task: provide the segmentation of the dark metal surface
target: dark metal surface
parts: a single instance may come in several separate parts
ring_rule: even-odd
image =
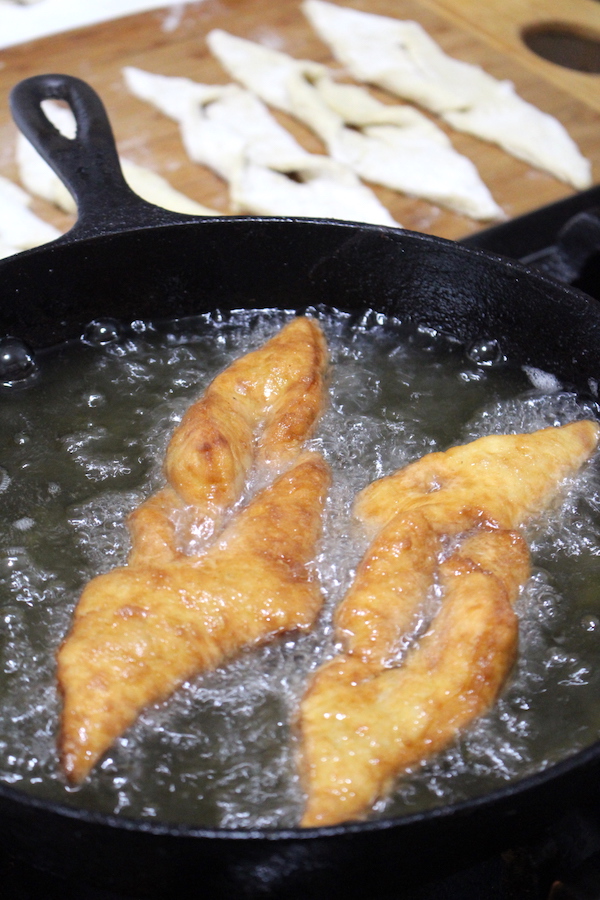
[[[55,171],[76,200],[78,212],[78,220],[74,228],[57,242],[70,243],[85,236],[97,235],[124,227],[142,226],[177,221],[185,217],[170,213],[143,200],[130,189],[122,174],[111,126],[103,104],[93,89],[85,82],[74,77],[57,74],[46,74],[23,80],[11,92],[11,111],[16,123],[32,144]],[[77,127],[76,134],[73,139],[63,136],[45,115],[41,104],[45,100],[57,100],[67,102],[74,115]]]
[[[507,357],[554,373],[567,386],[586,393],[591,379],[600,382],[600,304],[515,262],[446,241],[396,229],[321,221],[247,218],[194,220],[156,210],[122,187],[113,152],[90,153],[86,140],[113,141],[95,104],[88,122],[88,88],[64,76],[43,76],[18,87],[13,96],[14,116],[50,161],[57,146],[60,152],[55,167],[77,196],[82,216],[74,230],[54,244],[0,262],[0,332],[22,339],[36,351],[78,337],[91,319],[112,317],[129,321],[191,315],[214,308],[275,307],[300,310],[323,303],[361,315],[369,307],[452,335],[465,343],[496,338]],[[30,800],[16,790],[0,785],[0,845],[60,878],[79,880],[97,890],[118,891],[141,897],[275,898],[383,897],[390,883],[413,889],[424,878],[445,877],[500,850],[543,833],[550,816],[562,816],[578,798],[588,798],[600,771],[600,746],[595,746],[563,763],[487,797],[409,817],[325,829],[249,832],[169,827],[101,816]],[[48,95],[63,97],[75,107],[83,150],[52,134],[34,109]],[[115,200],[105,199],[115,185]]]
[[[402,883],[390,883],[383,893],[368,893],[368,900],[483,900],[550,900],[551,878],[536,870],[535,863],[526,851],[521,849],[502,855],[496,855],[460,872],[430,883],[424,883],[413,888],[408,887]],[[106,891],[48,875],[3,854],[0,847],[0,877],[3,888],[2,894],[3,900],[130,900],[131,896],[118,891]],[[178,895],[170,891],[168,895],[171,900],[179,900]],[[572,900],[572,895],[566,895],[560,900]],[[338,894],[331,894],[331,900],[337,900]]]
[[[463,239],[460,243],[466,246],[487,251],[516,259],[528,258],[554,245],[559,232],[575,215],[600,206],[600,186],[595,186],[565,199],[540,208],[517,218],[483,230]]]
[[[465,245],[517,257],[526,265],[550,277],[577,288],[600,300],[600,188],[596,187],[568,199],[464,240]]]

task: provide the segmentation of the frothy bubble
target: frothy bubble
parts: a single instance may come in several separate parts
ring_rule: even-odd
[[[110,318],[93,320],[89,323],[84,330],[83,339],[86,342],[93,345],[101,346],[115,342],[122,336],[122,326],[118,321]]]
[[[581,627],[587,632],[592,633],[596,633],[600,632],[600,619],[595,615],[587,615],[581,618]]]
[[[502,362],[504,358],[499,341],[495,339],[482,340],[472,343],[468,348],[466,354],[467,358],[478,365],[489,367],[496,365]]]
[[[44,376],[15,400],[11,392],[4,392],[0,436],[0,492],[0,705],[4,722],[0,734],[0,779],[36,795],[107,813],[221,827],[285,827],[297,823],[303,802],[292,723],[311,672],[335,652],[334,612],[353,578],[368,539],[351,517],[352,500],[366,484],[424,455],[487,434],[527,431],[596,414],[569,392],[535,393],[520,366],[483,364],[495,357],[492,346],[480,347],[466,368],[466,348],[433,331],[416,330],[375,312],[358,321],[336,310],[310,310],[324,327],[331,351],[330,402],[308,447],[323,453],[334,471],[321,548],[314,563],[325,601],[315,629],[303,634],[290,633],[193,679],[164,704],[150,707],[114,745],[81,788],[67,789],[57,761],[56,741],[61,702],[55,686],[55,652],[68,630],[82,586],[93,577],[126,562],[129,545],[126,517],[143,499],[163,485],[162,462],[172,429],[218,371],[271,336],[290,316],[279,311],[240,310],[166,323],[130,323],[123,332],[100,328],[104,352],[92,350],[85,339],[61,350],[55,361],[44,356]],[[551,512],[535,534],[534,564],[538,569],[518,604],[521,627],[519,660],[500,702],[453,746],[402,782],[374,814],[412,812],[482,794],[572,751],[573,736],[584,747],[600,734],[600,715],[595,719],[600,678],[593,664],[600,632],[600,607],[594,591],[573,590],[573,568],[586,586],[596,583],[600,558],[600,474],[593,468],[558,513]],[[555,728],[555,708],[565,718],[565,728]],[[55,435],[51,448],[37,436]],[[463,380],[464,367],[477,378]]]
[[[548,393],[553,393],[561,390],[561,383],[554,375],[538,368],[530,366],[523,366],[524,371],[535,389]]]

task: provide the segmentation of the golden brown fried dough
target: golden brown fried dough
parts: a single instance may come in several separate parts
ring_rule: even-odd
[[[214,379],[200,400],[190,407],[171,439],[166,453],[165,472],[168,482],[185,504],[191,505],[208,518],[218,518],[221,512],[235,503],[241,495],[249,469],[253,463],[272,465],[276,470],[293,460],[312,431],[323,409],[325,399],[324,382],[327,364],[327,348],[320,326],[309,318],[297,317],[259,349],[238,359]]]
[[[488,708],[495,698],[514,659],[517,645],[517,623],[505,581],[460,554],[444,565],[443,581],[446,594],[442,609],[427,633],[409,653],[403,665],[391,668],[376,667],[351,653],[337,657],[319,670],[302,703],[302,723],[304,774],[309,787],[307,804],[302,822],[304,826],[329,825],[364,815],[387,790],[398,773],[416,765],[451,741],[460,729]],[[527,550],[521,539],[508,532],[502,532],[506,563],[526,579],[529,571]],[[487,534],[488,541],[495,542],[496,535]]]
[[[492,436],[425,457],[402,470],[367,487],[356,500],[356,514],[371,527],[378,530],[336,615],[337,636],[346,651],[317,670],[300,708],[301,764],[308,797],[303,826],[329,825],[364,816],[379,797],[384,796],[396,776],[446,746],[462,728],[492,705],[513,664],[517,643],[517,621],[511,605],[529,574],[528,549],[515,530],[552,502],[565,478],[575,473],[596,448],[600,432],[597,423],[583,421],[526,435]],[[441,596],[441,607],[423,637],[414,639],[403,659],[395,662],[401,640],[408,635],[428,593],[435,589]]]
[[[127,562],[131,566],[147,563],[161,564],[174,560],[182,555],[177,548],[177,538],[174,518],[177,513],[182,515],[185,505],[173,489],[168,485],[146,500],[129,515],[127,522],[131,539],[131,547]]]
[[[307,569],[321,532],[321,516],[330,473],[323,459],[315,454],[298,455],[324,407],[327,351],[324,337],[317,322],[297,317],[261,348],[239,359],[214,379],[201,399],[190,408],[174,433],[167,450],[165,468],[168,484],[133,511],[128,520],[132,544],[127,565],[95,578],[86,586],[75,612],[73,626],[58,653],[58,679],[63,698],[61,759],[69,780],[80,782],[104,751],[132,723],[144,707],[167,697],[185,680],[204,669],[218,665],[236,651],[285,630],[308,627],[321,604],[320,590]],[[240,499],[251,466],[271,467],[272,476],[293,465],[242,510],[216,539],[214,532],[224,513]],[[177,532],[182,523],[204,531],[214,542],[202,556],[187,556],[179,546]]]
[[[286,630],[310,627],[321,606],[320,587],[308,568],[321,532],[321,517],[329,480],[328,466],[318,454],[307,454],[254,499],[221,534],[218,541],[201,557],[182,556],[159,563],[123,566],[94,579],[86,586],[76,609],[73,626],[58,655],[58,680],[64,698],[61,741],[62,767],[72,782],[80,782],[99,758],[148,705],[165,699],[183,682],[203,670],[217,666],[241,648],[258,643]]]
[[[180,556],[173,520],[186,508],[187,523],[208,540],[222,522],[223,514],[240,499],[251,466],[271,467],[274,475],[293,460],[312,433],[325,405],[328,358],[326,342],[318,322],[298,316],[260,348],[238,359],[212,381],[202,397],[191,406],[174,432],[167,449],[164,468],[168,484],[133,511],[128,520],[132,543],[128,564],[161,563]]]
[[[335,624],[338,635],[343,636],[345,650],[382,664],[395,648],[399,638],[411,630],[416,616],[432,587],[439,549],[439,537],[423,515],[417,511],[411,514],[397,516],[376,536],[359,566],[353,584],[335,614]]]
[[[457,533],[466,530],[482,517],[503,528],[514,529],[543,510],[554,497],[558,486],[587,460],[597,446],[599,430],[598,424],[586,419],[561,427],[543,429],[530,434],[491,435],[440,453],[431,453],[393,474],[374,482],[360,493],[355,506],[355,515],[368,526],[379,528],[397,514],[417,509],[425,513],[431,524],[444,534]]]

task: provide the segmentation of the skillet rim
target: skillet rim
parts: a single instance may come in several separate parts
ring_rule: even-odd
[[[399,242],[403,239],[413,240],[418,244],[429,245],[501,266],[505,271],[530,278],[560,295],[565,299],[569,297],[600,314],[600,301],[577,287],[567,284],[536,268],[518,259],[455,240],[405,228],[338,219],[311,217],[234,215],[222,216],[195,216],[171,213],[147,203],[146,215],[148,219],[147,224],[132,223],[120,223],[110,229],[102,226],[93,231],[79,232],[79,222],[75,222],[71,229],[48,243],[24,250],[7,257],[0,259],[0,292],[3,274],[17,264],[48,255],[49,259],[56,251],[84,249],[88,246],[109,242],[122,236],[132,237],[158,232],[171,233],[172,229],[214,227],[218,228],[241,225],[256,225],[276,228],[288,224],[295,227],[313,226],[317,228],[330,228],[383,236]],[[296,306],[290,306],[289,310],[297,310]],[[314,308],[308,303],[305,308]],[[48,348],[57,345],[49,343]]]
[[[302,840],[410,827],[416,824],[469,814],[508,800],[518,800],[540,788],[594,764],[600,764],[600,737],[589,745],[560,760],[497,789],[455,803],[436,806],[417,812],[363,821],[348,821],[333,826],[231,829],[155,821],[100,812],[34,796],[0,781],[0,806],[6,801],[23,807],[42,810],[64,818],[92,825],[101,825],[126,832],[138,832],[151,835],[234,841],[259,840],[273,841]],[[294,226],[334,227],[343,231],[379,234],[397,241],[401,239],[413,240],[420,246],[442,247],[466,259],[475,258],[501,266],[506,271],[532,279],[543,288],[547,286],[554,295],[549,300],[574,300],[587,310],[593,310],[600,320],[600,302],[577,288],[567,285],[512,258],[436,236],[401,228],[340,220],[297,217],[243,216],[200,217],[183,216],[176,220],[153,222],[78,236],[77,226],[54,241],[19,253],[0,261],[0,282],[5,268],[48,254],[49,259],[55,250],[80,249],[91,243],[95,245],[126,235],[130,236],[182,227],[210,226],[219,228],[243,224],[279,227],[288,223]]]
[[[316,838],[375,832],[406,828],[419,824],[471,814],[507,800],[518,800],[528,794],[576,771],[581,773],[589,766],[600,766],[600,738],[594,743],[551,765],[486,794],[477,795],[462,801],[409,814],[362,821],[351,820],[334,825],[305,828],[298,826],[283,828],[221,828],[162,822],[99,812],[33,796],[12,786],[0,783],[0,807],[3,799],[28,809],[41,810],[63,818],[91,825],[101,825],[116,831],[137,832],[147,835],[234,841],[264,840],[272,841],[308,840]]]

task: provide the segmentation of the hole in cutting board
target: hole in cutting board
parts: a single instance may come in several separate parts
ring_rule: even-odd
[[[525,27],[522,31],[522,38],[526,46],[540,57],[564,67],[588,73],[600,73],[600,34],[569,23],[549,22]]]

